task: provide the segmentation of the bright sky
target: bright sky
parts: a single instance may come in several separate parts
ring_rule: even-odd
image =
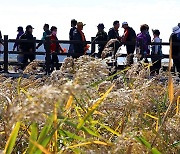
[[[69,36],[70,20],[74,18],[79,21],[86,23],[86,25],[84,28],[84,32],[87,40],[90,40],[91,36],[95,36],[97,31],[97,27],[98,23],[105,23],[105,31],[108,31],[112,26],[113,20],[119,20],[121,24],[123,21],[127,21],[131,27],[135,29],[136,33],[139,33],[139,29],[140,25],[145,23],[150,26],[150,33],[152,37],[151,29],[159,29],[161,33],[160,37],[162,38],[164,42],[168,41],[170,35],[173,27],[177,25],[180,21],[179,14],[180,4],[180,0],[88,0],[90,1],[84,0],[27,0],[0,0],[0,29],[3,35],[9,35],[9,38],[15,38],[17,33],[16,31],[18,26],[22,26],[24,27],[29,24],[30,24],[35,28],[33,34],[37,39],[41,38],[43,31],[42,26],[43,28],[44,23],[48,23],[51,26],[57,26],[58,30],[58,38],[61,40],[67,40]],[[120,34],[121,36],[124,30],[120,27]]]

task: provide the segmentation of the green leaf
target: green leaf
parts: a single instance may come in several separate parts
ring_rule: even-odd
[[[137,141],[138,141],[145,146],[147,147],[145,148],[151,149],[151,145],[145,138],[141,136],[142,137],[138,136],[136,137],[135,137]]]
[[[30,137],[31,140],[36,141],[38,137],[38,125],[36,123],[32,123],[34,124],[31,124],[30,129],[31,134]],[[28,149],[26,153],[29,154],[32,149],[33,149],[34,145],[33,143],[29,141],[29,145]]]
[[[86,140],[84,138],[75,134],[68,131],[63,130],[59,130],[60,135],[64,136],[65,137],[69,137],[71,139],[83,141]]]
[[[159,152],[156,148],[152,148],[151,152],[153,153],[151,154],[161,154],[161,152]]]
[[[14,128],[11,133],[10,137],[9,137],[5,147],[4,153],[7,154],[11,154],[13,150],[17,137],[18,133],[20,128],[21,122],[17,122]]]

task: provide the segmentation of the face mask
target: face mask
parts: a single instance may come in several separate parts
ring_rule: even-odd
[[[52,34],[55,35],[57,34],[57,31],[53,31]]]

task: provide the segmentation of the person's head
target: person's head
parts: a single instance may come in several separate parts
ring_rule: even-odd
[[[128,23],[127,22],[123,22],[122,24],[122,28],[126,29],[128,27]]]
[[[77,25],[77,21],[74,19],[72,19],[71,22],[71,27],[75,27]]]
[[[83,22],[78,22],[77,25],[77,29],[79,30],[83,30],[83,28],[86,24],[81,23]]]
[[[49,24],[44,24],[43,29],[45,30],[43,31],[49,30]]]
[[[140,30],[141,32],[145,32],[148,31],[147,26],[144,24],[140,26]]]
[[[113,22],[114,30],[115,28],[117,31],[120,26],[119,21],[117,20]]]
[[[27,26],[26,27],[26,32],[28,33],[32,33],[34,28],[30,25],[29,25]]]
[[[173,30],[173,34],[177,34],[180,33],[180,27],[179,26],[175,26],[174,28],[173,26],[172,32]]]
[[[160,33],[161,32],[157,29],[153,30],[152,30],[154,37],[159,37]]]
[[[103,31],[104,29],[105,28],[103,23],[99,23],[97,27],[98,29],[98,31]]]
[[[57,27],[53,26],[52,25],[51,29],[50,29],[52,34],[55,35],[57,34]]]
[[[149,31],[149,26],[146,24],[143,25],[145,26],[147,31]]]
[[[24,27],[20,26],[17,28],[17,32],[23,32],[23,28]]]

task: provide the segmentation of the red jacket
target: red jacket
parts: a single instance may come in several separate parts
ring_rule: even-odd
[[[59,43],[57,42],[51,42],[50,47],[51,54],[52,53],[62,51],[63,53],[63,51]],[[50,36],[50,40],[53,41],[58,40],[58,37],[57,39],[56,35],[51,34]]]

